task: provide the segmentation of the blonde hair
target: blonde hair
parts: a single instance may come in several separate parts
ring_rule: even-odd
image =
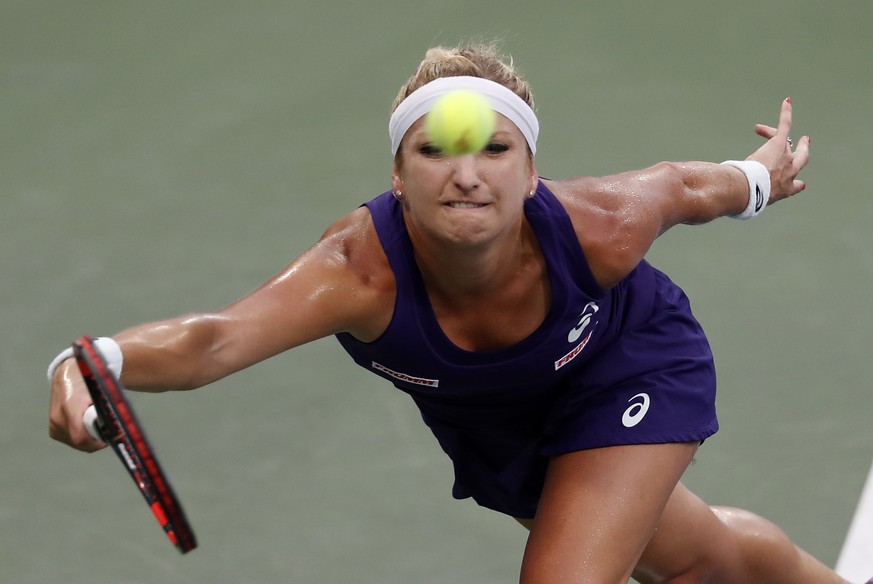
[[[393,103],[391,110],[393,112],[403,100],[420,87],[436,79],[444,77],[463,76],[481,77],[500,84],[508,88],[535,110],[533,96],[529,84],[515,69],[511,57],[505,61],[498,52],[496,46],[492,44],[472,44],[449,48],[438,46],[429,49],[413,75],[404,83]]]

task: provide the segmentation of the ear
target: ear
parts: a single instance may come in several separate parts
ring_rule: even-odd
[[[539,181],[539,176],[535,164],[533,160],[531,160],[530,165],[530,192],[536,191]]]
[[[391,177],[391,184],[393,192],[403,192],[403,183],[400,177],[398,169],[396,164],[392,166]]]

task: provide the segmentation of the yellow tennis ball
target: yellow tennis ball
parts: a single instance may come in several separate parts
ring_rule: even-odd
[[[496,124],[496,114],[485,97],[473,91],[459,89],[446,94],[438,99],[426,117],[426,128],[431,141],[448,156],[459,156],[480,151],[488,144],[494,132]]]

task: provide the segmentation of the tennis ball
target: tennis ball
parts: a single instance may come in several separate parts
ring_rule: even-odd
[[[426,128],[431,141],[448,156],[459,156],[480,151],[487,145],[494,132],[496,124],[496,114],[485,97],[473,91],[458,89],[450,92],[438,99],[426,117]]]

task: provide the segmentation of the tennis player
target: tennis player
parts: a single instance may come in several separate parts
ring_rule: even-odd
[[[392,151],[391,189],[332,224],[318,242],[255,292],[215,313],[190,315],[134,327],[102,342],[130,390],[157,391],[198,388],[300,344],[333,334],[356,362],[411,396],[455,468],[453,495],[513,517],[530,530],[521,570],[522,583],[625,582],[632,576],[642,582],[809,583],[845,582],[797,546],[776,526],[746,511],[708,506],[679,481],[701,443],[717,431],[714,367],[709,345],[684,293],[643,258],[656,238],[676,224],[703,224],[720,217],[751,218],[806,187],[796,176],[809,161],[809,137],[791,141],[792,103],[783,101],[777,125],[755,127],[766,143],[742,161],[668,163],[604,178],[544,179],[535,166],[538,126],[529,84],[491,47],[432,48],[397,97],[388,127]],[[429,141],[422,119],[439,95],[461,87],[482,93],[499,114],[495,133],[483,152],[450,159]],[[102,447],[84,429],[81,418],[90,401],[72,362],[61,355],[51,364],[50,436],[87,452]]]

